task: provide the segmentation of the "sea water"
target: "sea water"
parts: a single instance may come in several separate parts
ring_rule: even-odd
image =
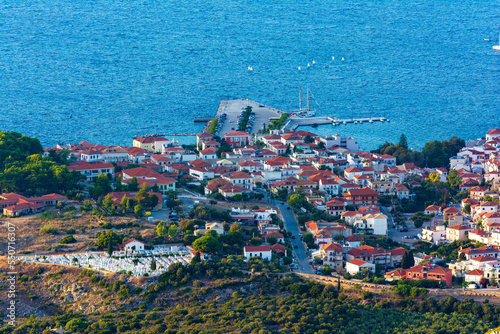
[[[386,116],[391,123],[371,123],[303,128],[320,134],[336,133],[355,136],[363,149],[372,149],[385,141],[397,141],[403,132],[407,135],[410,147],[419,148],[429,139],[447,139],[453,135],[466,139],[481,137],[491,127],[500,127],[500,54],[491,47],[497,43],[500,26],[500,1],[466,1],[453,2],[442,0],[378,1],[285,1],[212,1],[202,0],[152,1],[138,0],[44,1],[27,0],[23,1],[3,1],[0,5],[0,130],[12,130],[40,138],[44,146],[86,140],[94,143],[131,145],[132,136],[148,133],[193,133],[201,131],[203,125],[193,123],[194,117],[213,118],[221,99],[248,98],[286,111],[299,108],[299,83],[304,94],[308,86],[311,92],[311,106],[317,109],[317,115],[343,118]]]

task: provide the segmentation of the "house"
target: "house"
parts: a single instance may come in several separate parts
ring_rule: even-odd
[[[482,201],[486,193],[487,191],[488,193],[488,187],[476,186],[469,188],[469,197],[470,197],[478,201]]]
[[[336,216],[340,216],[343,211],[344,213],[346,205],[346,201],[342,198],[340,197],[336,197],[326,202],[326,211],[329,215]]]
[[[406,270],[406,279],[411,280],[420,280],[425,279],[443,282],[448,286],[452,286],[452,270],[450,269],[439,266],[433,263],[422,263]]]
[[[443,210],[443,219],[444,221],[449,220],[451,216],[455,215],[460,213],[460,210],[453,207],[448,207]]]
[[[249,144],[250,140],[250,136],[247,132],[241,131],[234,131],[228,133],[224,135],[227,144],[228,144],[232,147],[243,147]]]
[[[271,246],[267,245],[265,246],[245,246],[244,249],[244,255],[247,261],[252,257],[256,256],[261,258],[262,260],[266,260],[270,261],[272,258]]]
[[[145,243],[137,240],[133,238],[132,238],[117,246],[121,249],[132,252],[137,251],[144,251],[145,249],[148,245]]]
[[[197,134],[197,149],[203,149],[203,147],[202,146],[203,142],[210,141],[213,139],[213,135],[209,133],[205,132],[204,132],[200,134]]]
[[[232,173],[227,173],[222,175],[222,179],[229,181],[231,185],[236,186],[244,187],[248,189],[253,190],[255,187],[253,178],[250,174],[243,172],[230,172]]]
[[[96,180],[99,174],[104,174],[108,175],[112,177],[115,172],[115,166],[111,163],[90,163],[79,161],[68,166],[68,171],[72,172],[73,171],[78,172],[84,175],[89,183]]]
[[[211,148],[204,149],[199,152],[199,158],[203,160],[213,160],[217,159],[217,148],[213,147],[209,147]]]
[[[483,270],[475,269],[465,274],[465,282],[474,282],[477,284],[479,284],[481,280],[484,276],[484,272]]]
[[[286,254],[286,249],[285,245],[278,243],[276,243],[270,247],[272,251],[281,256],[285,256]]]
[[[320,254],[324,264],[329,266],[333,269],[337,270],[343,267],[343,247],[340,245],[331,241],[330,243],[324,244],[320,246]]]
[[[250,192],[250,190],[244,187],[227,185],[228,186],[222,186],[218,188],[218,192],[224,196],[225,198],[237,196],[235,195],[242,195],[246,193]]]
[[[445,226],[437,226],[433,228],[424,228],[422,231],[422,240],[431,243],[435,245],[439,245],[443,244],[446,240],[446,230]]]
[[[369,270],[370,272],[374,273],[376,268],[375,264],[370,263],[362,260],[354,259],[353,260],[346,262],[346,272],[352,275],[354,275],[358,273],[358,272],[362,272],[365,268]]]
[[[164,144],[167,145],[171,142],[167,139],[162,137],[136,137],[133,142],[133,146],[136,147],[141,148],[147,151],[152,152],[160,152]]]
[[[409,193],[409,189],[404,185],[400,184],[396,184],[395,187],[395,191],[396,195],[400,200],[403,199],[407,199],[410,197]]]
[[[391,256],[390,252],[381,247],[373,247],[366,245],[364,245],[357,248],[354,248],[348,251],[346,255],[346,260],[349,261],[355,259],[366,261],[375,264],[381,264],[382,268],[386,268],[390,265],[391,261]]]
[[[437,205],[430,205],[424,210],[424,214],[427,215],[435,215],[441,212],[441,207]]]
[[[206,223],[204,229],[196,229],[194,232],[195,235],[203,235],[209,230],[213,230],[219,235],[225,234],[225,232],[222,224],[220,223],[215,222],[211,223]]]
[[[221,187],[231,185],[231,182],[221,178],[217,178],[207,182],[207,184],[205,187],[204,192],[205,190],[205,195],[207,195],[218,192],[218,188]]]
[[[391,253],[391,262],[390,266],[393,267],[398,267],[400,266],[402,262],[403,254],[408,252],[408,250],[404,248],[400,247],[388,251]]]
[[[266,241],[267,243],[267,238],[271,237],[275,237],[277,238],[277,242],[282,243],[286,242],[285,241],[284,235],[278,232],[268,232],[270,233],[262,234],[262,236]]]
[[[490,246],[481,246],[483,247],[473,248],[468,248],[462,249],[458,251],[459,255],[459,257],[461,253],[465,254],[466,259],[469,260],[476,257],[481,256],[488,256],[496,258],[500,257],[499,256],[500,251],[496,247]]]
[[[500,130],[499,128],[496,128],[489,130],[486,135],[486,140],[491,140],[500,137]]]
[[[129,161],[129,156],[128,151],[123,148],[119,146],[111,146],[101,150],[102,159],[105,163],[120,162],[124,162]]]
[[[21,195],[14,193],[5,193],[0,195],[0,209],[3,209],[3,214],[10,217],[16,217],[22,215],[42,212],[47,206],[51,206],[55,205],[59,202],[66,202],[67,198],[64,196],[55,193],[51,194],[44,195],[40,197],[25,197]]]
[[[402,279],[406,279],[406,270],[404,269],[397,269],[395,270],[386,272],[384,276],[385,276],[385,280],[390,282],[390,281]]]
[[[456,225],[452,226],[448,226],[446,229],[446,239],[451,242],[459,240],[464,240],[468,237],[468,233],[473,230],[471,229],[473,228],[463,225]]]
[[[354,248],[358,248],[361,246],[362,246],[363,239],[361,236],[357,235],[350,235],[352,236],[345,237],[344,240],[344,248],[347,248],[348,250]]]
[[[379,194],[375,191],[369,188],[365,187],[360,189],[350,189],[345,193],[342,194],[348,204],[356,206],[367,205],[373,205],[377,204]]]

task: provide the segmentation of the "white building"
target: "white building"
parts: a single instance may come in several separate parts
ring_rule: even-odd
[[[131,238],[122,244],[121,247],[126,250],[129,251],[143,251],[147,245],[147,244],[144,243],[133,238]]]
[[[359,151],[359,145],[353,137],[348,137],[340,136],[340,135],[336,133],[335,135],[331,136],[321,137],[319,140],[324,143],[326,148],[329,148],[333,146],[338,146],[347,148],[348,150],[356,152]]]
[[[347,262],[346,265],[346,272],[347,272],[353,275],[357,274],[358,272],[362,272],[363,268],[368,268],[369,271],[374,272],[375,272],[375,264],[370,263],[362,260],[357,259],[353,259],[353,260]]]
[[[268,245],[266,246],[245,246],[244,249],[244,255],[247,261],[252,257],[256,256],[262,258],[262,260],[268,260],[270,261],[272,257],[271,247]]]

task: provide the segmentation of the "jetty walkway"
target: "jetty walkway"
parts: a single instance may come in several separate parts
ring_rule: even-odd
[[[294,131],[300,126],[326,125],[330,124],[336,126],[338,125],[352,123],[357,124],[379,122],[389,122],[389,119],[382,117],[358,118],[344,119],[328,117],[307,117],[301,118],[297,117],[293,117],[288,120],[288,122],[284,125],[283,129],[288,129]]]

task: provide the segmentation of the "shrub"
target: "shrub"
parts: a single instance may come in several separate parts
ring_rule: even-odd
[[[63,244],[67,244],[76,243],[77,241],[74,237],[73,235],[68,235],[64,237],[63,237],[60,241],[59,243]]]
[[[45,225],[47,226],[42,227],[39,232],[41,234],[48,234],[57,235],[58,233],[58,229],[56,227],[49,225]]]

